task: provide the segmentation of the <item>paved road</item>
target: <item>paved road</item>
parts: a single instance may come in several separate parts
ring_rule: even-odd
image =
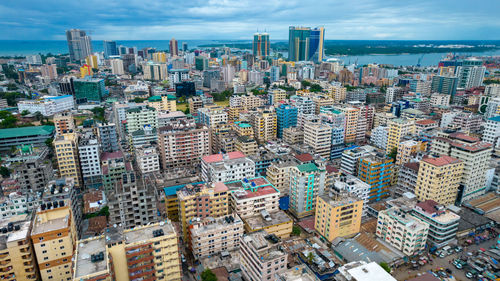
[[[465,252],[473,252],[479,250],[479,248],[483,248],[487,249],[496,243],[496,239],[492,239],[477,245],[472,245],[464,248],[462,252],[457,254],[453,254],[444,258],[438,258],[440,257],[433,258],[432,264],[428,264],[422,267],[417,271],[412,271],[410,267],[406,266],[393,271],[392,275],[398,280],[407,280],[411,278],[416,277],[418,273],[421,273],[438,268],[448,268],[452,270],[452,275],[456,278],[453,280],[460,281],[465,281],[472,280],[465,277],[466,272],[464,269],[460,270],[456,269],[452,263],[451,265],[451,261],[455,259],[466,255]]]

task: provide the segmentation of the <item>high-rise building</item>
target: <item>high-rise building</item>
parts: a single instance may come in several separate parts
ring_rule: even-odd
[[[183,52],[187,52],[188,50],[188,43],[187,42],[183,42],[182,44],[182,48]]]
[[[325,192],[326,171],[313,163],[307,163],[290,168],[290,211],[295,217],[300,218],[313,214],[316,207],[316,198]]]
[[[159,129],[158,138],[158,142],[162,167],[165,169],[182,166],[188,166],[200,164],[200,158],[210,154],[210,140],[208,127],[200,124],[196,124],[194,118],[180,118],[180,120],[172,120],[168,126],[162,127]]]
[[[110,63],[111,64],[112,74],[118,75],[122,75],[125,74],[124,66],[123,64],[123,60],[119,59],[112,59]]]
[[[72,280],[72,260],[76,244],[77,234],[74,216],[67,202],[63,201],[56,201],[57,204],[49,203],[43,205],[36,213],[31,231],[31,237],[38,264],[41,280],[57,280],[61,281]]]
[[[471,58],[463,61],[461,66],[457,66],[456,72],[458,79],[458,83],[457,87],[460,88],[468,89],[480,86],[482,86],[486,70],[486,67],[482,65],[483,61],[475,58]]]
[[[325,194],[317,197],[314,227],[319,234],[331,242],[336,238],[349,236],[357,234],[360,230],[363,206],[363,200],[347,192],[342,192],[335,195],[331,194],[329,195]]]
[[[97,133],[99,138],[101,150],[104,152],[114,152],[119,150],[118,139],[118,137],[115,123],[99,123],[97,126]]]
[[[91,38],[85,34],[87,32],[77,29],[71,29],[66,31],[67,42],[70,56],[70,60],[73,62],[79,62],[85,60],[85,58],[91,54],[92,52]]]
[[[462,133],[449,133],[443,132],[433,139],[431,147],[431,153],[435,153],[439,155],[447,155],[460,160],[464,162],[464,166],[459,189],[459,193],[457,197],[457,203],[461,203],[479,196],[486,192],[486,174],[492,154],[492,145],[489,143],[481,142],[478,138]]]
[[[497,117],[492,117],[486,120],[485,128],[484,129],[482,141],[493,144],[496,148],[500,147],[500,140],[499,142],[500,134],[500,116],[495,116]]]
[[[332,131],[329,125],[323,124],[319,122],[307,121],[304,125],[304,144],[308,145],[313,148],[314,153],[321,157],[325,159],[329,159],[330,157],[332,137]]]
[[[105,95],[106,95],[106,91],[104,83],[104,79],[100,79],[88,77],[83,78],[85,79],[74,79],[73,82],[76,102],[77,104],[89,102],[100,102]]]
[[[189,184],[177,191],[179,211],[179,217],[181,224],[184,240],[185,242],[189,240],[189,222],[195,219],[201,219],[209,217],[215,217],[213,218],[224,216],[229,214],[229,190],[222,182],[212,184],[209,186],[203,184],[193,185]]]
[[[252,160],[248,158],[240,151],[233,152],[230,152],[226,154],[216,154],[205,156],[201,159],[202,180],[206,182],[224,182],[228,181],[241,180],[245,178],[253,178],[255,175],[255,164]]]
[[[290,105],[282,104],[276,108],[277,122],[277,134],[278,138],[282,138],[283,136],[283,131],[285,128],[294,127],[297,125],[297,116],[298,112],[297,108]]]
[[[166,221],[127,229],[117,226],[106,229],[105,235],[79,240],[76,245],[73,264],[73,278],[63,280],[84,281],[107,280],[134,280],[138,278],[142,280],[158,280],[181,281],[182,273],[178,236],[170,221]]]
[[[67,133],[76,129],[73,117],[71,113],[72,112],[66,111],[68,112],[62,112],[55,115],[54,116],[53,121],[55,126],[56,132],[56,134],[60,134]]]
[[[309,27],[299,27],[289,26],[289,46],[288,50],[289,54],[289,61],[309,61],[320,62],[323,60],[324,46],[324,33],[325,31],[323,27],[316,28],[312,29]]]
[[[107,40],[103,41],[104,57],[105,58],[107,59],[108,58],[111,56],[118,56],[119,54],[116,42],[114,41],[105,41]]]
[[[154,128],[158,129],[158,114],[156,109],[152,107],[146,106],[142,106],[138,107],[132,108],[127,109],[126,113],[127,131],[129,135],[133,134],[137,130],[143,129],[146,127]]]
[[[30,215],[21,215],[0,221],[0,228],[7,230],[0,234],[0,238],[2,249],[0,252],[0,256],[3,257],[3,261],[0,266],[0,270],[2,273],[2,278],[5,280],[39,280],[38,271],[35,262],[35,257],[32,243],[30,239],[30,230],[32,225],[32,221]]]
[[[370,185],[370,193],[369,198],[370,202],[378,201],[389,196],[389,188],[393,175],[393,159],[387,157],[383,155],[370,155],[360,158],[359,164],[358,176],[361,180]]]
[[[388,132],[387,145],[385,150],[388,155],[395,147],[397,149],[402,140],[404,136],[414,133],[415,129],[415,124],[412,120],[397,118],[399,119],[393,119],[388,121]]]
[[[411,209],[405,206],[401,208],[394,207],[379,212],[376,232],[376,236],[380,238],[405,254],[409,256],[413,255],[419,251],[425,249],[429,228],[429,224],[416,218],[411,215]]]
[[[75,182],[75,186],[79,187],[83,186],[82,177],[80,167],[79,155],[78,150],[78,134],[73,132],[59,135],[56,136],[53,143],[55,152],[57,158],[59,174],[62,177],[68,177],[73,178]]]
[[[456,91],[458,84],[458,78],[455,76],[437,75],[432,78],[431,89],[431,90],[434,94],[436,92],[442,94],[450,95],[452,102],[456,92]]]
[[[443,205],[447,205],[454,204],[456,200],[463,171],[464,163],[458,159],[445,155],[435,158],[425,158],[420,161],[416,186],[415,187],[415,193],[419,201],[433,200]]]
[[[176,39],[174,38],[172,38],[169,43],[169,48],[171,57],[172,56],[178,56],[179,53],[178,48],[178,43]]]
[[[432,200],[426,200],[416,204],[413,210],[413,216],[418,219],[430,225],[428,233],[427,242],[431,245],[435,246],[439,248],[451,243],[456,244],[456,236],[460,219],[460,216],[452,212],[444,206]]]
[[[250,120],[251,124],[254,130],[254,135],[256,140],[260,143],[264,143],[270,140],[276,139],[277,125],[277,119],[276,112],[272,110],[259,110],[250,115]]]
[[[267,33],[256,33],[254,34],[253,45],[253,53],[254,57],[260,57],[260,58],[269,56],[270,54],[270,47],[269,34]]]
[[[100,161],[100,148],[98,140],[96,135],[92,131],[88,131],[83,134],[79,140],[78,148],[83,182],[86,188],[99,188],[102,184],[102,175]]]
[[[241,237],[239,254],[240,258],[242,273],[245,280],[259,281],[274,280],[276,274],[278,274],[287,270],[287,261],[288,253],[282,250],[276,240],[273,240],[265,230],[247,234]]]

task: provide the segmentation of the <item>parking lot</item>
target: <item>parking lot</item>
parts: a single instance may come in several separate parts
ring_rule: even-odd
[[[415,277],[422,273],[432,271],[436,272],[440,271],[444,271],[447,269],[451,270],[451,278],[447,278],[439,277],[443,280],[455,280],[459,281],[474,280],[479,280],[479,278],[466,278],[466,272],[471,268],[467,266],[466,267],[458,270],[452,262],[457,259],[467,260],[468,256],[474,260],[477,253],[481,252],[480,248],[487,250],[492,246],[496,244],[496,239],[490,239],[477,245],[475,244],[468,246],[464,246],[462,251],[458,253],[455,252],[442,258],[434,255],[428,255],[429,259],[429,262],[415,270],[413,269],[412,265],[400,267],[391,274],[398,280],[407,280]],[[472,256],[468,255],[472,254]]]

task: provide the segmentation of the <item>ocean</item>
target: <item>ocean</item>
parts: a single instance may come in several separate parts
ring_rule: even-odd
[[[370,64],[368,63],[391,64],[397,66],[403,66],[416,65],[419,60],[421,66],[430,66],[435,65],[448,54],[446,53],[428,53],[424,54],[406,54],[384,55],[367,55],[345,56],[328,56],[328,58],[339,58],[347,64],[357,63],[359,65]],[[61,40],[0,40],[0,56],[23,56],[40,53],[45,54],[61,54],[68,53],[67,41]],[[487,41],[483,42],[475,41],[405,41],[387,40],[383,41],[365,40],[326,40],[326,42],[337,44],[365,44],[367,43],[392,45],[425,44],[495,44],[498,46],[499,41]],[[169,40],[116,40],[117,44],[140,49],[147,47],[152,47],[158,50],[169,50]],[[201,45],[227,43],[229,47],[233,43],[249,43],[249,40],[178,40],[179,48],[181,48],[183,42],[187,43],[189,48],[192,49]],[[490,56],[500,56],[500,48],[492,51],[469,53],[471,52],[455,53],[459,55]],[[97,52],[103,51],[103,40],[92,40],[93,50]],[[272,42],[287,42],[284,40],[272,40]]]

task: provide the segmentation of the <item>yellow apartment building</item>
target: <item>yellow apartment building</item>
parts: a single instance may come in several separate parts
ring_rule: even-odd
[[[73,178],[75,182],[75,186],[80,186],[82,183],[82,179],[80,167],[78,147],[78,137],[77,133],[67,133],[56,136],[53,143],[58,164],[59,172],[60,177],[68,177]]]
[[[317,198],[315,218],[315,230],[321,235],[331,242],[338,237],[345,237],[353,235],[359,232],[360,228],[363,209],[363,200],[347,192],[344,192],[331,197],[328,195],[318,196]]]
[[[415,189],[415,194],[419,201],[433,200],[439,204],[445,205],[454,204],[457,196],[459,187],[462,177],[462,173],[464,168],[464,164],[461,160],[448,156],[443,156],[436,158],[425,158],[421,160]]]

